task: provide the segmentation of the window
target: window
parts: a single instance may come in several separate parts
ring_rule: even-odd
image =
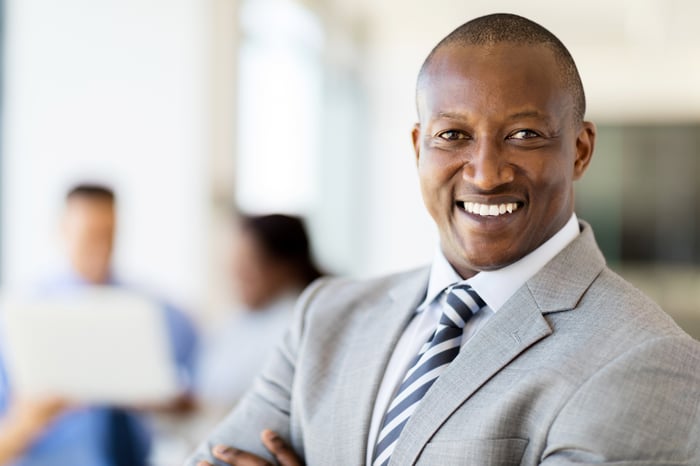
[[[292,0],[249,0],[242,5],[241,17],[243,37],[240,51],[238,101],[238,158],[236,178],[236,197],[239,207],[245,211],[258,213],[276,211],[306,214],[317,195],[316,172],[321,133],[320,124],[322,81],[321,53],[323,41],[323,33],[320,22],[313,13]]]
[[[700,172],[700,125],[695,124],[679,125],[617,125],[599,126],[596,149],[590,169],[581,182],[577,194],[577,211],[580,217],[592,222],[598,240],[607,258],[613,262],[632,263],[657,263],[681,265],[700,265],[700,184],[696,181]]]

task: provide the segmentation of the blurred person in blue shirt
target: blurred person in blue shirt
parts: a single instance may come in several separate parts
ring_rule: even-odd
[[[18,406],[25,408],[23,412],[36,413],[31,429],[25,429],[13,438],[12,449],[17,457],[10,463],[14,466],[63,465],[108,466],[138,466],[146,464],[151,441],[151,433],[143,414],[148,411],[182,412],[192,408],[192,399],[188,388],[177,400],[164,400],[160,406],[139,407],[138,411],[106,406],[64,407],[59,411],[39,408],[57,406],[50,400],[21,400],[21,394],[10,393],[11,383],[6,377],[0,353],[0,425],[6,424],[10,432],[15,433],[12,424]],[[140,292],[116,279],[110,269],[116,229],[116,201],[114,192],[106,186],[80,184],[67,193],[63,224],[68,263],[65,272],[39,286],[39,293],[44,296],[57,296],[80,292],[89,286],[117,286]],[[184,388],[190,386],[197,342],[196,332],[189,318],[182,312],[168,303],[160,302],[171,339],[174,356]]]

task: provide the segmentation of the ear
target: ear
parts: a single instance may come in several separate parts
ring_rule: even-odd
[[[417,165],[420,157],[420,123],[415,123],[412,130],[412,139],[416,160]]]
[[[595,125],[591,122],[584,121],[579,131],[576,142],[576,157],[574,165],[574,180],[578,180],[582,177],[589,165],[593,154],[595,144],[596,130]]]

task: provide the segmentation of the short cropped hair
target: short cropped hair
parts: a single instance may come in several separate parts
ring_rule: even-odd
[[[66,193],[66,202],[77,198],[104,201],[114,203],[116,199],[113,189],[104,185],[83,183],[74,186]]]
[[[569,51],[557,37],[544,27],[526,18],[512,14],[499,13],[480,17],[463,24],[449,34],[436,45],[425,60],[420,71],[418,81],[419,86],[434,56],[441,48],[451,45],[492,45],[504,43],[510,43],[528,45],[543,45],[549,47],[554,54],[555,59],[559,66],[559,76],[564,86],[573,98],[575,122],[583,122],[586,106],[584,90],[577,67]]]

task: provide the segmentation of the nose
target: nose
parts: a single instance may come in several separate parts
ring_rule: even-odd
[[[466,161],[463,167],[463,176],[466,181],[484,191],[490,191],[495,189],[514,180],[514,169],[505,158],[497,143],[483,140],[476,145],[470,157]]]

